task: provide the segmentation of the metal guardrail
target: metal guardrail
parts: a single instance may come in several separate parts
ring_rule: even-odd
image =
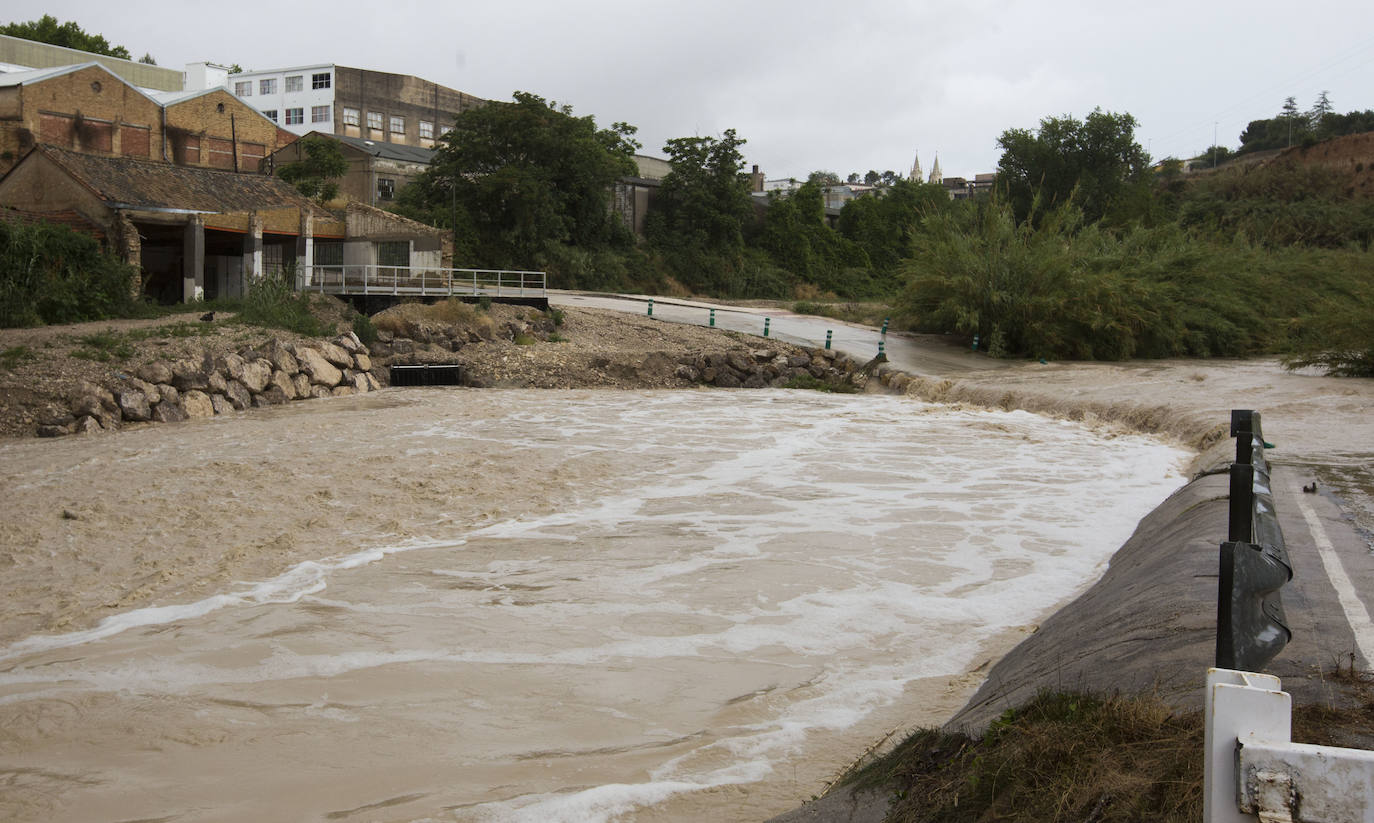
[[[1292,639],[1280,596],[1280,589],[1293,575],[1274,505],[1268,465],[1264,457],[1265,442],[1261,430],[1261,417],[1258,411],[1233,410],[1230,434],[1236,438],[1236,461],[1231,465],[1228,540],[1220,546],[1216,663],[1217,668],[1259,671]]]
[[[1374,751],[1293,743],[1291,739],[1291,695],[1282,691],[1279,678],[1269,675],[1216,668],[1208,670],[1204,711],[1204,823],[1241,823],[1363,821],[1374,819]]]
[[[306,266],[298,268],[296,290],[342,295],[380,295],[434,297],[547,297],[546,273],[536,271],[457,269],[364,265],[340,265],[336,266]]]

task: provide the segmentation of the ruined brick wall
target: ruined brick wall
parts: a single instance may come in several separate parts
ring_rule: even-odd
[[[37,142],[45,142],[90,153],[119,155],[159,160],[162,137],[160,106],[157,102],[102,68],[93,66],[40,81],[6,89],[0,97],[0,172],[7,171]]]
[[[222,88],[167,106],[167,128],[170,160],[181,165],[234,169],[236,160],[240,172],[258,172],[266,156],[294,141],[295,137]]]

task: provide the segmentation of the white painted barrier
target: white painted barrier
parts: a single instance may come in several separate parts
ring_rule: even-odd
[[[1282,690],[1277,676],[1214,668],[1208,670],[1205,709],[1204,823],[1347,823],[1374,820],[1374,751],[1291,743],[1291,696]]]

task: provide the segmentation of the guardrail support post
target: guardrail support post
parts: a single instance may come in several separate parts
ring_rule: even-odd
[[[769,323],[770,325],[770,318],[765,317],[763,331],[763,337],[767,338],[770,334]]]
[[[830,350],[832,346],[832,340],[833,330],[827,330],[826,334],[825,349]]]
[[[715,309],[710,309],[709,320],[709,327],[714,328],[716,324]]]

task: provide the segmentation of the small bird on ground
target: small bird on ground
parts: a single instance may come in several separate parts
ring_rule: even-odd
[[[1301,490],[1305,493],[1314,494],[1317,490],[1317,484],[1315,480],[1309,485],[1304,485]]]
[[[214,318],[215,311],[210,311],[200,316],[200,320],[204,322],[212,322]]]

